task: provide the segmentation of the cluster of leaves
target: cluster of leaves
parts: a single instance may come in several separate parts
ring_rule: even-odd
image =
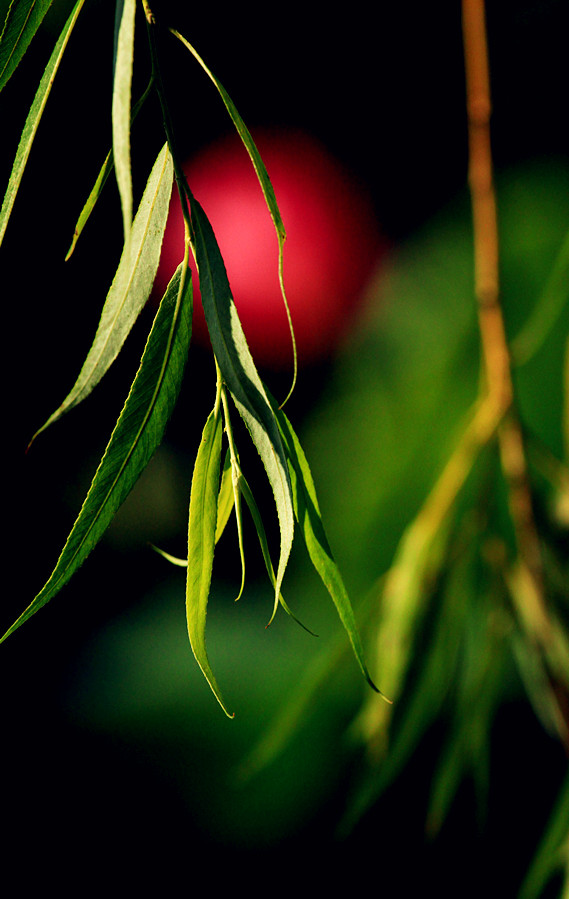
[[[241,500],[245,499],[256,527],[274,593],[273,617],[279,604],[290,612],[281,590],[296,528],[300,530],[312,562],[334,601],[365,679],[376,690],[367,670],[350,600],[326,539],[309,466],[292,426],[259,377],[240,323],[217,242],[205,211],[197,203],[182,171],[161,73],[156,30],[161,27],[146,2],[142,1],[152,72],[149,86],[135,106],[131,96],[135,43],[136,0],[117,0],[115,28],[112,109],[112,145],[77,222],[69,258],[111,172],[115,172],[122,210],[124,245],[120,261],[103,306],[94,340],[72,390],[35,436],[88,396],[112,365],[151,293],[158,265],[173,183],[177,185],[185,221],[185,254],[160,303],[134,381],[79,514],[49,580],[1,639],[5,638],[56,595],[95,546],[159,445],[178,396],[191,339],[193,299],[189,259],[192,252],[199,272],[201,297],[212,344],[216,376],[215,405],[205,424],[195,463],[190,494],[187,559],[180,560],[187,568],[186,608],[189,637],[194,655],[225,713],[230,714],[209,663],[204,637],[215,546],[233,510],[242,535]],[[86,0],[77,0],[56,42],[25,123],[0,214],[0,242],[3,237],[40,121],[64,52]],[[281,540],[278,563],[274,569],[261,516],[241,468],[230,417],[232,407],[238,411],[262,460],[274,499]],[[131,122],[150,93],[156,91],[161,107],[166,141],[157,157],[134,216],[131,156]],[[0,39],[0,88],[4,86],[17,67],[50,6],[52,0],[12,0]],[[180,41],[213,82],[251,159],[275,226],[279,249],[278,276],[283,287],[282,258],[285,231],[268,174],[250,134],[228,94],[187,40],[173,28],[164,28],[170,39]],[[224,438],[228,448],[222,465]],[[243,546],[240,539],[240,551],[244,574]]]
[[[357,608],[374,680],[379,681],[394,704],[357,703],[350,734],[358,748],[355,781],[341,829],[345,836],[369,813],[380,805],[390,788],[404,792],[407,771],[418,764],[428,769],[426,828],[430,839],[439,836],[466,781],[474,786],[480,821],[488,812],[495,769],[496,726],[507,708],[530,705],[561,770],[561,785],[521,895],[528,899],[542,895],[544,884],[559,874],[567,878],[568,784],[563,774],[568,735],[566,709],[569,681],[567,529],[567,388],[557,362],[567,357],[569,245],[565,236],[569,206],[559,195],[569,182],[557,173],[547,178],[538,170],[515,171],[498,183],[503,227],[504,303],[519,329],[510,342],[530,466],[533,499],[544,563],[544,606],[540,606],[514,535],[498,440],[504,413],[480,386],[479,340],[471,284],[472,233],[463,202],[399,252],[382,286],[382,302],[340,362],[328,401],[304,435],[315,452],[336,542],[350,545],[349,576],[367,591]],[[269,765],[298,735],[333,680],[345,653],[339,641],[325,647],[243,764],[250,776]],[[378,539],[394,527],[393,504],[417,511],[406,524],[393,552]],[[370,458],[384,477],[375,484],[357,477]],[[348,453],[353,467],[341,489],[325,486],[338,484],[338,466]],[[555,775],[535,769],[545,795]],[[536,248],[533,225],[547,219]],[[518,732],[510,736],[515,752],[527,735]],[[531,270],[533,281],[523,294],[518,286]],[[419,762],[432,746],[435,742],[437,759]],[[527,828],[538,827],[527,804]],[[340,423],[350,422],[349,436],[342,437]],[[332,441],[335,453],[324,453]]]

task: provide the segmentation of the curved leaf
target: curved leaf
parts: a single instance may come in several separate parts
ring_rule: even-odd
[[[66,262],[73,253],[78,240],[102,192],[104,186],[114,168],[114,161],[112,149],[107,154],[88,197],[83,206],[80,213],[75,226],[72,241],[65,257]],[[142,95],[134,106],[131,119],[132,124],[139,112],[150,93],[153,83],[152,77],[147,87]]]
[[[7,187],[0,212],[0,245],[2,242],[5,232],[39,124],[64,52],[72,31],[85,0],[78,0],[63,28],[46,67],[28,114],[21,136]]]
[[[295,514],[303,535],[311,561],[334,602],[353,649],[358,664],[367,682],[376,692],[381,693],[372,681],[365,662],[363,650],[352,606],[340,572],[334,558],[325,533],[311,472],[303,450],[291,424],[282,410],[277,410],[277,417],[286,446],[293,488]]]
[[[281,291],[290,329],[294,368],[293,382],[288,395],[292,393],[296,381],[297,359],[296,346],[292,321],[284,285],[283,270],[283,255],[286,232],[271,181],[261,156],[249,131],[231,98],[221,83],[207,66],[194,47],[178,32],[171,27],[171,32],[190,52],[216,87],[235,127],[249,155],[258,178],[267,206],[275,227],[278,243],[278,274]]]
[[[186,608],[188,632],[193,653],[215,696],[228,717],[233,717],[226,707],[209,662],[206,648],[205,631],[207,608],[210,589],[215,543],[223,422],[218,401],[206,421],[197,455],[192,479],[189,516],[187,580],[186,591]]]
[[[53,0],[12,0],[8,9],[0,39],[0,90],[4,87],[23,57],[31,41],[38,29]]]
[[[233,483],[233,473],[230,453],[228,449],[227,451],[222,471],[221,482],[218,499],[218,504],[217,519],[215,541],[217,544],[222,535],[233,509],[235,497]]]
[[[213,349],[224,380],[245,423],[262,460],[273,492],[279,521],[281,547],[274,594],[278,598],[293,542],[294,522],[292,487],[284,448],[275,416],[249,350],[231,293],[223,261],[209,221],[198,202],[189,194],[194,231],[196,260],[199,273],[201,298]]]
[[[240,470],[238,486],[247,504],[254,522],[267,572],[272,585],[275,586],[276,580],[268,545],[266,534],[261,515],[249,485],[241,471]],[[300,625],[305,630],[313,636],[317,636],[297,618],[289,607],[280,592],[278,598],[279,602],[288,615]],[[273,611],[270,619],[267,625],[268,628],[273,620],[276,613],[277,605],[275,598]]]
[[[166,144],[158,156],[151,173],[133,225],[131,239],[125,247],[114,279],[106,299],[94,340],[74,386],[63,402],[40,429],[35,436],[84,399],[96,386],[119,353],[137,317],[146,303],[153,284],[160,256],[161,245],[169,206],[173,175],[173,163]]]
[[[37,596],[2,638],[1,642],[57,594],[77,570],[100,539],[118,509],[143,471],[161,440],[179,391],[189,346],[191,331],[192,297],[191,281],[186,267],[182,263],[168,286],[153,324],[137,375],[94,478],[82,508],[51,576]]]

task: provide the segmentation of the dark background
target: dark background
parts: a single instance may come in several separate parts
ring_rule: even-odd
[[[454,841],[452,825],[435,847],[424,847],[420,798],[430,749],[411,766],[405,792],[394,792],[339,849],[333,842],[334,821],[343,804],[343,784],[276,846],[245,850],[214,842],[193,819],[171,773],[125,741],[80,727],[64,705],[82,650],[111,617],[127,611],[163,578],[163,567],[144,545],[106,542],[59,598],[1,647],[3,818],[9,835],[3,848],[5,870],[13,865],[22,883],[64,883],[79,865],[78,893],[91,878],[140,890],[156,876],[165,890],[186,878],[187,889],[202,865],[212,887],[254,883],[263,870],[265,889],[289,877],[307,888],[341,872],[353,877],[352,886],[386,887],[388,895],[404,895],[419,885],[456,896],[452,871],[459,860],[477,886],[492,873],[496,896],[506,867],[518,865],[534,834],[503,833],[503,820],[518,781],[507,776],[512,758],[503,759],[504,778],[494,792],[497,814],[482,838],[473,826]],[[92,2],[77,25],[44,118],[1,253],[4,356],[6,527],[3,620],[7,627],[39,588],[51,569],[120,407],[144,333],[134,334],[124,358],[94,398],[24,455],[28,439],[68,389],[85,352],[120,251],[120,217],[116,198],[110,189],[73,259],[63,263],[76,216],[109,145],[113,3]],[[336,12],[327,4],[291,4],[281,7],[170,3],[155,5],[155,11],[186,35],[221,80],[249,126],[269,124],[307,128],[360,177],[373,198],[384,233],[394,245],[403,242],[465,186],[466,137],[459,2],[353,4]],[[493,136],[497,169],[534,157],[567,157],[566,111],[568,10],[566,2],[528,2],[489,3],[489,32],[494,103]],[[176,122],[180,143],[188,153],[227,130],[226,114],[212,85],[180,45],[165,40],[165,79],[177,101]],[[20,69],[0,97],[2,178],[6,182],[26,113],[67,4],[57,4]],[[186,385],[168,437],[189,471],[192,448],[210,405],[211,395]],[[133,131],[135,178],[141,181],[163,140],[156,108],[148,107]],[[326,362],[305,376],[302,398],[296,404],[297,421],[309,413],[330,373]],[[520,712],[535,743],[536,759],[550,747],[530,714]],[[135,92],[146,84],[144,21],[137,21],[142,60],[135,74]],[[550,794],[537,785],[528,794],[538,813]],[[189,373],[204,372],[209,362],[196,351]],[[504,733],[520,722],[500,721]],[[216,860],[204,853],[219,848]],[[188,422],[187,401],[195,412]]]

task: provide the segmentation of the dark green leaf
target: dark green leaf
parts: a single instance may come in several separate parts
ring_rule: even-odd
[[[199,274],[202,303],[214,352],[224,380],[241,415],[264,464],[274,497],[279,521],[281,542],[280,557],[276,576],[275,595],[278,597],[293,541],[294,517],[292,502],[292,490],[285,452],[274,413],[251,356],[233,300],[221,254],[207,217],[195,199],[190,196],[195,239],[195,251]]]
[[[343,625],[347,633],[362,673],[369,684],[376,692],[380,692],[373,682],[365,663],[363,650],[352,606],[343,580],[334,558],[325,533],[314,484],[308,463],[303,450],[291,424],[282,410],[278,410],[277,415],[286,448],[293,488],[294,506],[295,514],[303,535],[312,563],[333,600]]]
[[[192,292],[187,267],[181,264],[169,285],[156,316],[136,377],[80,512],[53,572],[44,587],[4,636],[3,640],[55,596],[69,580],[95,546],[152,456],[162,437],[177,397],[188,352],[191,332]]]
[[[241,471],[240,470],[238,483],[239,489],[243,496],[251,513],[255,526],[261,549],[267,572],[272,585],[275,586],[276,580],[268,545],[268,541],[260,512],[249,485]],[[316,635],[306,627],[293,613],[280,592],[278,600],[288,615],[309,633],[314,636]],[[277,602],[275,597],[273,612],[267,626],[271,624],[277,609]]]
[[[0,36],[0,90],[4,87],[23,57],[29,45],[40,25],[53,0],[12,0],[8,9],[2,32]]]

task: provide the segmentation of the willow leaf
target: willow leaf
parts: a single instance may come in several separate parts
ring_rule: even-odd
[[[334,558],[326,536],[312,475],[303,450],[291,424],[282,410],[277,410],[279,424],[287,450],[293,489],[295,514],[304,538],[307,549],[313,565],[334,602],[340,618],[349,638],[358,664],[367,682],[376,692],[380,692],[371,679],[364,658],[363,650],[352,606],[341,574]]]
[[[75,5],[63,28],[45,69],[28,114],[20,139],[7,188],[4,197],[0,213],[0,244],[2,243],[6,229],[29,156],[51,89],[69,39],[85,0],[78,0]]]
[[[235,127],[249,155],[258,178],[267,206],[275,227],[278,243],[278,275],[284,304],[289,324],[294,364],[294,374],[292,390],[296,379],[297,358],[294,334],[290,312],[284,285],[283,272],[283,255],[286,232],[272,184],[264,163],[250,132],[227,91],[209,68],[193,46],[178,32],[172,28],[171,32],[190,52],[216,87]]]
[[[224,426],[228,439],[231,470],[231,482],[233,494],[233,504],[235,511],[241,567],[241,583],[236,600],[241,598],[245,585],[246,564],[245,559],[243,525],[240,487],[239,482],[241,471],[238,453],[235,445],[226,390],[222,386],[221,393],[221,399],[224,416]]]
[[[280,555],[275,584],[275,596],[278,597],[292,545],[294,532],[294,520],[292,487],[284,448],[275,415],[250,353],[231,293],[223,261],[209,221],[197,201],[190,195],[196,258],[200,282],[201,299],[214,352],[225,383],[258,451],[264,465],[274,496],[280,528]]]
[[[37,433],[42,431],[83,400],[91,392],[107,371],[119,353],[137,317],[146,303],[152,287],[158,265],[172,186],[173,166],[171,157],[166,144],[156,159],[133,224],[131,239],[125,247],[114,279],[105,302],[95,337],[75,384],[63,402]]]
[[[53,0],[12,0],[8,9],[0,39],[0,90],[4,87],[23,57],[51,4]]]
[[[218,501],[217,519],[215,541],[217,543],[221,537],[231,514],[234,504],[233,475],[229,450],[227,450],[222,472]]]
[[[179,391],[191,336],[192,290],[187,267],[181,264],[166,291],[153,324],[137,374],[80,512],[50,578],[28,607],[4,635],[3,640],[55,596],[78,569],[98,542],[120,506],[143,471],[161,440]]]
[[[133,204],[130,141],[132,72],[133,66],[136,0],[117,0],[115,50],[112,107],[113,154],[117,181],[121,202],[125,243],[128,243],[131,225]]]
[[[152,548],[167,561],[176,567],[180,567],[187,568],[187,559],[180,558],[173,555],[152,544],[151,545]]]
[[[65,261],[68,261],[74,250],[78,240],[92,212],[106,182],[114,167],[112,152],[109,151],[100,169],[92,189],[81,211],[74,229],[72,241],[65,257]]]
[[[114,168],[114,162],[112,149],[107,154],[98,174],[94,184],[81,210],[74,229],[73,237],[65,258],[66,261],[70,258],[76,246],[78,240],[102,192],[103,188]],[[149,95],[153,84],[152,77],[146,89],[135,105],[132,113],[131,122],[132,123]]]
[[[276,583],[274,570],[271,559],[265,530],[261,515],[249,485],[241,471],[240,473],[239,482],[239,488],[247,504],[254,522],[262,553],[268,575],[273,587]],[[303,624],[292,611],[284,599],[282,593],[279,593],[278,599],[280,604],[290,617],[294,620],[305,630],[313,636],[317,635]],[[277,607],[277,603],[275,601],[272,615],[267,625],[267,628],[272,623]]]
[[[217,516],[217,505],[220,476],[220,462],[223,425],[219,402],[216,402],[216,407],[209,416],[204,428],[194,467],[191,489],[188,536],[188,556],[186,598],[186,608],[188,632],[193,654],[218,701],[228,717],[232,717],[225,704],[211,667],[206,650],[205,632],[207,607],[211,583]]]

